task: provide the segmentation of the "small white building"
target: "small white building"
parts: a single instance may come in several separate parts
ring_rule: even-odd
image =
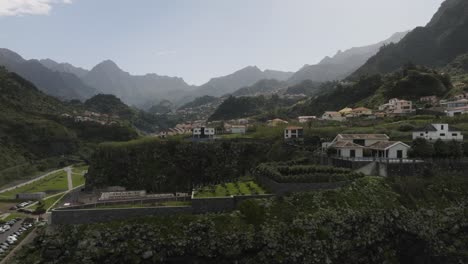
[[[445,141],[449,141],[453,140],[458,141],[463,141],[463,136],[461,132],[457,129],[453,127],[448,124],[429,124],[424,127],[413,132],[413,140],[418,139],[416,138],[421,138],[425,139],[429,141],[436,141],[439,139]]]
[[[199,127],[193,129],[193,137],[202,138],[212,138],[214,137],[216,133],[215,132],[215,128]]]
[[[298,119],[299,123],[305,123],[316,120],[318,118],[315,116],[299,116]]]
[[[378,158],[389,159],[407,159],[408,157],[408,151],[409,151],[411,147],[404,143],[399,141],[382,141],[373,144],[367,147],[372,151],[372,157]]]
[[[246,126],[240,125],[235,125],[231,126],[230,130],[232,134],[245,134],[246,132]]]
[[[296,139],[303,138],[304,134],[303,129],[302,127],[298,127],[290,126],[291,127],[287,127],[284,131],[284,138],[287,139]]]

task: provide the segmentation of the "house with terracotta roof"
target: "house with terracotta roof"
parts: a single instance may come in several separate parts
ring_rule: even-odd
[[[413,140],[418,139],[416,138],[421,138],[425,139],[429,141],[436,141],[438,140],[449,141],[453,140],[458,141],[463,141],[464,138],[460,130],[448,124],[429,124],[424,127],[417,129],[413,132]]]
[[[284,138],[287,139],[299,139],[303,138],[304,134],[304,132],[303,127],[294,126],[290,126],[284,129]]]
[[[339,121],[343,121],[347,119],[341,114],[341,113],[333,111],[328,111],[324,113],[321,118],[322,120]]]
[[[365,116],[369,116],[373,114],[373,111],[370,109],[363,107],[359,107],[354,109],[353,109],[351,113],[352,116],[357,117]]]
[[[277,127],[275,126],[282,125],[290,123],[286,121],[278,118],[272,120],[268,120],[267,122],[267,125],[273,127]]]

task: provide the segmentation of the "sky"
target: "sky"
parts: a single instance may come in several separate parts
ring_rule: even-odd
[[[255,65],[262,69],[296,71],[305,64],[315,64],[326,56],[332,56],[339,50],[376,43],[389,37],[394,33],[408,30],[427,24],[444,0],[242,0],[0,0],[0,47],[11,49],[27,59],[51,58],[59,62],[66,62],[88,69],[107,59],[113,60],[124,70],[134,74],[156,73],[162,75],[183,77],[190,84],[202,84],[214,77],[226,75],[250,65]]]

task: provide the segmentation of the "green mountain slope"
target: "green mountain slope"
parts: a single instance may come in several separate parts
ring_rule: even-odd
[[[77,122],[72,118],[64,118],[62,114],[75,112],[80,113],[88,109],[80,103],[65,103],[45,94],[37,89],[33,84],[14,73],[8,72],[5,68],[0,68],[0,185],[11,179],[4,170],[14,167],[18,172],[14,175],[26,176],[23,168],[28,168],[28,170],[45,169],[49,166],[57,166],[52,164],[42,163],[42,161],[63,156],[81,156],[86,159],[85,152],[101,141],[128,140],[135,138],[137,134],[133,128],[124,124],[104,125],[94,122]],[[6,173],[9,177],[3,177]]]
[[[398,98],[412,100],[416,100],[423,96],[437,95],[443,97],[449,93],[454,88],[449,76],[424,67],[419,67],[412,65],[407,65],[402,69],[394,73],[383,75],[364,76],[354,83],[345,85],[341,84],[337,84],[334,89],[329,89],[318,96],[296,105],[290,109],[290,116],[308,114],[315,115],[319,115],[326,111],[336,111],[346,107],[363,106],[371,108],[375,108],[392,98]]]
[[[425,27],[419,27],[410,32],[398,44],[390,44],[384,47],[364,65],[350,77],[356,79],[361,75],[370,75],[380,73],[386,73],[394,71],[398,69],[408,62],[431,67],[442,67],[454,60],[457,56],[468,52],[468,1],[464,0],[446,0],[432,19]]]

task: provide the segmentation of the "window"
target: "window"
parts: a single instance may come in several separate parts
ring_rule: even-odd
[[[452,135],[453,137],[457,137],[459,135],[457,133],[453,133]]]
[[[424,133],[420,133],[420,136],[424,136]]]
[[[444,125],[441,125],[441,130],[444,130]]]
[[[440,135],[441,137],[445,137],[447,135],[445,133],[441,133]]]
[[[356,144],[363,146],[365,146],[366,141],[363,139],[357,139],[353,140],[353,143]]]

